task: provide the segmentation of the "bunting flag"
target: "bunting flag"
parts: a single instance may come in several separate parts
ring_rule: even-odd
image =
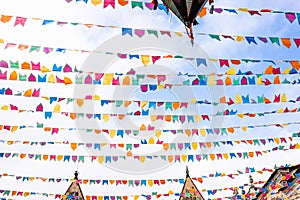
[[[251,16],[261,16],[264,14],[280,14],[284,15],[287,20],[291,23],[293,23],[297,18],[298,20],[299,26],[300,24],[299,13],[291,12],[287,12],[269,9],[265,9],[257,10],[246,8],[214,8],[211,13],[216,13],[220,14],[224,12],[232,14],[236,14],[247,13]],[[136,7],[137,7],[143,10],[146,9],[150,10],[154,10],[154,4],[151,2],[136,1],[122,0],[118,0],[117,2],[119,6],[131,5],[132,10]],[[77,0],[73,2],[80,2],[82,1],[86,3],[90,2],[95,6],[99,6],[102,2],[103,1],[95,0]],[[104,8],[108,7],[108,5],[111,5],[112,9],[115,9],[115,0],[104,0],[103,7]],[[206,15],[207,11],[212,9],[209,7],[204,7],[199,13],[199,17],[203,17]],[[162,10],[166,12],[168,15],[168,10],[164,4],[158,4],[158,10]],[[67,0],[65,1],[69,3],[73,1],[74,0]]]
[[[39,146],[66,145],[70,147],[74,152],[78,148],[83,147],[81,146],[91,149],[99,150],[100,151],[106,148],[112,149],[121,148],[119,149],[129,150],[136,149],[146,145],[155,146],[155,149],[158,145],[163,151],[181,150],[179,151],[188,150],[196,150],[214,148],[226,146],[232,146],[244,144],[254,146],[264,146],[267,144],[286,144],[292,142],[294,138],[299,138],[300,132],[299,133],[295,133],[290,137],[284,137],[253,139],[234,140],[220,141],[191,142],[186,142],[182,141],[181,143],[168,143],[163,141],[157,140],[156,143],[154,138],[147,139],[149,140],[144,139],[139,143],[110,143],[106,142],[92,143],[74,142],[66,141],[47,141],[49,142],[43,141],[32,141],[10,140],[0,140],[0,144],[5,144],[10,146],[13,145]]]
[[[105,28],[120,29],[122,33],[122,37],[127,35],[133,37],[133,35],[140,38],[146,35],[146,34],[151,35],[155,37],[174,37],[182,38],[183,35],[186,35],[186,32],[174,31],[165,30],[145,29],[138,29],[128,28],[116,26],[111,26],[96,24],[88,24],[77,22],[69,22],[50,19],[32,18],[28,18],[16,16],[1,15],[0,22],[4,23],[8,23],[15,20],[14,24],[20,24],[25,27],[25,22],[29,20],[38,21],[42,26],[51,25],[57,25],[58,27],[62,27],[67,25],[74,26],[81,26],[87,28]],[[292,42],[298,48],[300,44],[300,38],[276,37],[252,36],[230,35],[222,35],[207,33],[194,33],[194,35],[203,36],[207,36],[207,38],[214,39],[221,42],[221,38],[225,39],[229,39],[233,41],[240,42],[244,41],[250,44],[254,44],[258,45],[256,41],[260,41],[260,44],[277,44],[278,46],[282,46],[288,48],[292,47]],[[27,44],[19,47],[23,50],[30,48]],[[286,17],[292,16],[294,14],[287,13]],[[20,23],[20,19],[22,19],[22,23]]]
[[[227,152],[212,154],[199,154],[193,155],[193,154],[163,155],[135,155],[130,151],[123,155],[110,156],[110,155],[95,156],[89,155],[68,155],[38,154],[22,153],[0,152],[0,159],[27,159],[39,161],[65,162],[83,163],[89,160],[92,164],[97,162],[101,164],[106,163],[116,162],[125,160],[129,160],[133,161],[136,160],[142,163],[155,159],[160,159],[166,162],[170,163],[183,162],[183,163],[190,162],[201,162],[205,160],[207,161],[235,159],[250,159],[250,158],[263,156],[271,152],[278,151],[285,151],[297,149],[300,149],[300,143],[295,143],[286,148],[285,146],[278,146],[271,149],[258,151],[240,152],[232,153],[234,152],[226,153]]]
[[[110,120],[110,118],[117,118],[118,120],[122,120],[126,117],[130,116],[149,117],[151,121],[163,120],[167,122],[174,123],[195,123],[195,122],[199,123],[202,121],[210,121],[210,117],[225,116],[236,116],[240,118],[244,118],[247,117],[251,118],[258,117],[262,117],[266,115],[293,113],[297,113],[300,112],[300,108],[297,107],[292,109],[285,107],[280,108],[276,110],[253,113],[240,113],[236,110],[231,109],[231,110],[227,109],[223,111],[219,111],[215,114],[190,115],[174,115],[170,114],[162,115],[153,115],[149,113],[149,110],[142,110],[142,112],[139,110],[132,112],[119,114],[113,113],[112,114],[108,113],[82,113],[61,111],[61,107],[60,104],[55,105],[52,111],[44,111],[42,103],[40,103],[34,110],[20,109],[16,106],[11,104],[1,106],[0,110],[7,111],[15,111],[19,113],[25,113],[23,112],[32,113],[43,113],[45,119],[51,119],[54,113],[55,114],[61,115],[69,118],[73,120],[82,118],[87,119],[95,119],[106,122]]]
[[[195,135],[206,137],[208,135],[226,135],[233,134],[240,129],[245,132],[250,129],[259,128],[275,127],[276,128],[284,128],[288,126],[296,125],[300,125],[300,122],[288,122],[290,123],[278,124],[251,125],[245,126],[226,127],[218,128],[217,127],[213,128],[187,129],[157,129],[154,127],[149,125],[147,126],[143,124],[140,127],[140,129],[98,129],[76,128],[68,128],[50,127],[46,126],[42,123],[37,123],[37,126],[26,125],[28,126],[23,125],[19,126],[20,125],[0,125],[0,133],[11,132],[9,133],[14,133],[18,130],[25,129],[37,129],[41,130],[45,132],[49,132],[53,135],[54,134],[58,134],[63,131],[67,131],[67,133],[71,133],[71,131],[83,131],[87,133],[91,133],[100,134],[100,133],[109,135],[112,139],[113,137],[118,136],[122,138],[126,135],[135,135],[135,136],[140,134],[144,131],[153,131],[156,136],[158,137],[163,133],[181,134],[185,134],[186,136],[191,137]],[[296,132],[292,137],[300,137]]]
[[[166,89],[172,89],[172,87],[203,86],[239,86],[256,85],[260,85],[269,86],[267,85],[289,84],[291,85],[300,84],[300,79],[298,74],[291,74],[277,75],[271,74],[263,75],[259,74],[245,75],[240,76],[240,75],[233,76],[231,75],[226,75],[218,77],[217,75],[210,76],[200,75],[196,77],[188,77],[184,80],[180,79],[175,80],[181,81],[176,83],[174,80],[167,80],[163,82],[160,80],[164,77],[156,77],[154,81],[152,77],[144,76],[138,77],[137,79],[133,76],[126,76],[122,78],[122,76],[118,75],[114,79],[114,73],[107,75],[109,76],[104,76],[100,73],[88,74],[81,74],[74,76],[56,75],[53,73],[48,74],[22,73],[18,73],[14,70],[15,71],[10,72],[6,70],[0,70],[0,80],[31,82],[59,84],[69,85],[72,84],[99,85],[125,85],[123,86],[139,85],[142,92],[152,91]],[[148,84],[139,83],[147,81]]]
[[[164,108],[167,112],[167,110],[171,110],[171,111],[190,107],[188,106],[197,104],[201,105],[204,104],[208,105],[217,106],[220,104],[225,104],[229,106],[236,104],[261,104],[284,103],[295,103],[300,101],[300,96],[296,98],[292,99],[287,99],[287,95],[285,93],[279,94],[274,94],[274,97],[267,97],[263,94],[256,97],[250,97],[250,94],[244,95],[238,94],[234,97],[228,97],[224,96],[220,97],[218,101],[210,101],[206,99],[201,100],[194,98],[189,101],[190,102],[184,101],[147,101],[135,100],[101,99],[99,95],[86,95],[85,98],[78,98],[60,97],[48,96],[40,95],[40,89],[34,88],[29,89],[22,91],[13,91],[9,88],[2,88],[0,91],[0,95],[3,95],[19,97],[32,97],[36,98],[38,97],[47,100],[51,104],[55,102],[60,103],[64,102],[68,104],[72,102],[79,107],[82,107],[86,102],[91,101],[99,101],[101,107],[103,107],[110,104],[116,107],[122,107],[126,108],[131,106],[137,106],[142,109],[149,109]]]
[[[154,179],[134,179],[136,180],[128,179],[107,179],[109,180],[103,179],[104,180],[96,179],[78,179],[78,180],[67,178],[55,177],[27,176],[17,175],[5,173],[0,174],[0,179],[8,178],[12,178],[23,182],[30,181],[41,181],[42,183],[49,182],[59,183],[62,182],[71,182],[75,181],[80,184],[91,185],[117,185],[115,186],[122,185],[135,187],[142,186],[148,186],[153,187],[151,186],[156,185],[173,184],[171,183],[180,184],[184,184],[184,178],[174,178],[158,179],[160,180]],[[278,167],[275,166],[274,168],[268,168],[264,167],[263,169],[258,170],[253,167],[245,167],[245,169],[239,169],[235,171],[238,171],[234,173],[216,172],[211,174],[205,175],[198,177],[192,177],[191,179],[200,182],[198,183],[203,183],[206,179],[210,178],[227,177],[234,179],[236,177],[247,174],[251,174],[256,173],[260,174],[267,173],[273,173]],[[284,165],[287,166],[294,166],[289,164]]]
[[[255,76],[266,75],[287,75],[300,74],[299,70],[300,66],[299,62],[294,61],[290,61],[291,66],[284,69],[282,71],[280,67],[274,67],[271,65],[267,66],[263,71],[261,71],[257,74],[253,71],[249,70],[244,72],[234,67],[229,68],[225,73],[220,73],[192,74],[184,72],[179,72],[176,74],[140,74],[136,73],[133,69],[126,73],[103,73],[88,71],[84,71],[79,70],[75,67],[71,67],[69,64],[65,64],[65,66],[55,64],[51,67],[47,67],[41,64],[32,62],[33,61],[19,63],[19,61],[14,62],[10,61],[0,60],[0,68],[7,69],[17,70],[36,71],[43,73],[49,73],[53,72],[58,73],[62,72],[65,73],[74,74],[78,77],[79,76],[84,76],[91,75],[98,78],[100,81],[107,82],[112,82],[108,79],[116,80],[125,76],[128,77],[135,78],[135,80],[143,79],[148,78],[152,80],[157,81],[159,85],[162,82],[166,81],[167,78],[172,77],[196,78],[200,76],[210,77],[235,76],[241,76],[245,75],[247,76],[251,75]],[[223,59],[218,59],[219,65],[222,69],[223,66],[229,67],[229,60]],[[242,61],[240,60],[236,60],[240,65]]]

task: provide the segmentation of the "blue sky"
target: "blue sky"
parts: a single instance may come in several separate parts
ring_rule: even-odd
[[[28,20],[23,28],[20,24],[14,28],[12,22],[0,25],[2,31],[0,36],[5,42],[76,49],[99,49],[110,52],[163,55],[167,53],[175,53],[189,57],[204,56],[208,58],[242,59],[244,58],[282,60],[299,60],[299,49],[293,45],[290,49],[270,43],[264,44],[260,42],[256,45],[222,39],[222,43],[207,36],[196,36],[194,48],[186,36],[169,38],[165,37],[144,36],[143,38],[131,38],[127,35],[121,37],[121,30],[109,28],[86,28],[82,26],[59,26],[55,24],[44,26],[33,20]],[[257,170],[287,164],[299,164],[299,150],[292,151],[273,152],[262,157],[250,159],[240,159],[168,164],[162,162],[154,163],[149,160],[145,163],[131,162],[109,165],[101,165],[97,163],[74,163],[24,160],[13,158],[1,160],[0,174],[6,173],[14,175],[41,177],[72,178],[76,168],[80,171],[79,178],[90,179],[123,179],[128,180],[185,178],[185,165],[189,165],[191,177],[205,176],[217,172],[234,173],[238,170],[244,171],[246,167],[254,166]],[[103,9],[103,6],[94,6],[90,3],[76,2],[67,3],[63,0],[41,1],[3,0],[0,4],[0,14],[63,21],[129,27],[137,29],[153,29],[185,32],[184,25],[172,14],[167,15],[161,11],[150,11],[137,8],[133,9],[129,6]],[[264,95],[271,98],[276,94],[286,93],[288,99],[296,99],[299,95],[299,85],[245,86],[176,87],[171,90],[165,90],[143,93],[135,86],[120,87],[106,86],[87,86],[33,83],[16,81],[1,81],[1,87],[9,87],[15,91],[22,91],[28,88],[41,88],[41,95],[50,96],[82,98],[86,95],[94,92],[104,98],[131,100],[188,101],[194,97],[216,101],[223,96],[234,98],[238,94],[254,97]],[[92,55],[74,52],[45,54],[38,52],[19,51],[15,48],[5,49],[2,43],[0,49],[1,60],[28,61],[40,62],[47,66],[68,64],[97,72],[120,72],[125,73],[132,68],[142,74],[176,74],[180,71],[198,74],[212,72],[225,74],[228,69],[209,62],[208,67],[197,67],[194,62],[183,60],[162,60],[153,65],[144,67],[139,60],[122,60],[101,55]],[[264,14],[260,16],[251,16],[247,13],[232,14],[223,12],[222,14],[208,14],[203,18],[197,18],[199,25],[194,27],[194,33],[200,33],[232,35],[300,38],[298,21],[290,24],[283,14]],[[39,121],[51,126],[62,127],[91,126],[107,128],[134,129],[141,123],[150,123],[149,119],[130,118],[129,123],[112,120],[108,123],[84,121],[73,121],[60,116],[45,121],[43,114],[35,113],[22,114],[14,112],[0,110],[0,124],[34,125]],[[0,139],[6,140],[97,142],[103,140],[113,143],[139,143],[141,139],[153,138],[153,133],[132,137],[118,138],[87,136],[75,131],[52,135],[37,129],[24,129],[12,134],[5,131],[0,131]],[[214,119],[213,123],[176,124],[158,123],[156,125],[163,128],[201,128],[258,125],[299,122],[299,113],[293,114],[277,114],[253,118],[224,117]],[[246,131],[238,130],[233,134],[221,137],[178,137],[173,135],[163,134],[160,139],[167,142],[215,141],[281,137],[289,137],[295,132],[299,132],[299,125],[291,125],[283,128],[271,127],[253,129]],[[84,195],[112,195],[149,194],[153,192],[166,193],[170,190],[180,192],[183,184],[169,183],[163,186],[141,187],[82,185]],[[266,112],[286,107],[293,108],[299,107],[299,102],[293,103],[288,102],[275,104],[218,106],[204,105],[192,105],[186,110],[180,110],[176,113],[211,114],[227,109],[237,110],[241,113],[254,112]],[[96,155],[124,153],[124,151],[115,151],[109,150],[101,152],[80,148],[73,152],[68,146],[46,146],[12,145],[0,144],[1,152],[85,155]],[[265,8],[282,11],[299,12],[300,2],[292,0],[281,1],[235,0],[215,0],[215,7],[228,8],[247,8],[257,10]],[[10,177],[0,177],[0,189],[63,194],[71,183],[45,183],[38,181],[22,182]],[[203,183],[196,182],[198,188],[210,190],[241,185],[248,183],[248,174],[232,179],[227,177],[205,178]],[[23,108],[34,109],[41,101],[45,108],[51,110],[56,105],[40,98],[32,98],[0,96],[0,105],[13,104]],[[269,149],[275,144],[263,146],[238,145],[212,149],[205,149],[186,152],[191,154],[253,151]],[[96,112],[128,112],[126,108],[116,108],[112,106],[102,107],[97,102],[80,108],[72,104],[61,103],[62,110],[84,112],[92,109]],[[250,70],[256,73],[262,73],[271,63],[252,64],[248,63],[235,67],[243,71]],[[138,155],[148,153],[162,155],[160,150],[147,148],[135,151]],[[232,195],[227,191],[218,191],[214,196],[203,192],[205,198],[215,198]],[[254,181],[266,181],[270,173],[253,173]],[[172,113],[163,109],[151,110],[156,114]],[[275,67],[280,67],[282,71],[289,65],[280,61]],[[31,196],[26,199],[35,199],[38,197]],[[138,169],[140,173],[134,173],[134,169]],[[43,196],[38,199],[51,199]],[[166,154],[175,152],[162,152]],[[19,73],[31,73],[23,71]]]

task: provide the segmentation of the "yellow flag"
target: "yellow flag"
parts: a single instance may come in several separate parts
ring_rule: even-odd
[[[235,68],[230,68],[227,72],[228,75],[235,75],[236,73],[236,72]]]
[[[182,155],[181,158],[183,162],[186,162],[187,159],[187,155]]]
[[[207,84],[210,85],[215,85],[215,77],[213,76],[209,76]]]
[[[0,108],[3,110],[8,110],[8,105],[5,105]]]
[[[160,138],[161,134],[162,134],[162,130],[156,130],[155,132],[155,136],[158,138]]]
[[[103,80],[103,84],[106,85],[110,85],[113,79],[114,75],[113,73],[106,73],[104,76]]]
[[[235,40],[239,42],[243,41],[244,39],[244,37],[242,36],[236,36]]]
[[[148,141],[149,144],[154,144],[155,142],[154,138],[151,137]]]
[[[11,132],[14,132],[18,130],[18,126],[12,126],[11,128]]]
[[[109,114],[103,114],[102,117],[105,123],[106,122],[108,121],[110,117]]]
[[[113,129],[109,131],[111,139],[112,138],[116,136],[116,131],[117,130]]]
[[[245,117],[244,116],[244,114],[242,113],[238,113],[237,116],[241,118]]]
[[[156,115],[150,115],[150,117],[151,121],[155,121],[157,117]]]
[[[246,8],[238,8],[238,11],[244,12],[248,12],[248,9]]]
[[[54,108],[53,112],[56,113],[60,113],[60,105],[58,103]]]
[[[263,84],[262,80],[262,76],[259,76],[257,79],[256,84],[258,85],[262,85]]]
[[[55,83],[55,78],[53,74],[50,74],[49,78],[48,76],[48,83]]]
[[[204,129],[200,129],[200,135],[204,137],[206,136],[206,130]]]
[[[98,95],[94,95],[93,98],[93,100],[100,100],[100,96]]]
[[[192,142],[192,147],[195,151],[198,147],[198,143],[196,142]]]
[[[196,98],[192,98],[190,101],[190,103],[191,103],[195,104],[197,102]]]
[[[146,66],[150,63],[150,56],[148,55],[141,55],[141,59],[143,64]]]
[[[57,155],[57,157],[56,157],[58,161],[61,161],[62,160],[64,156],[62,155]]]
[[[146,101],[141,101],[140,103],[140,107],[143,108],[149,103]]]
[[[29,196],[30,194],[30,192],[24,192],[23,195],[25,197]]]
[[[195,115],[194,118],[196,122],[200,122],[201,120],[201,119],[200,115]]]
[[[98,156],[98,161],[101,165],[102,164],[104,160],[104,156]]]
[[[158,90],[164,89],[164,85],[163,84],[159,84],[158,86]]]
[[[283,93],[281,97],[281,102],[287,102],[286,95],[286,93]]]
[[[95,6],[96,6],[102,3],[102,0],[91,0],[92,4]]]
[[[181,32],[173,32],[180,37],[184,36],[183,35],[183,33]]]
[[[51,72],[51,70],[44,66],[43,67],[42,65],[41,70],[42,73]]]
[[[148,180],[148,184],[151,188],[153,185],[153,180]]]
[[[243,100],[242,102],[242,98],[240,94],[237,94],[235,98],[235,103],[238,104],[242,104]]]
[[[225,160],[228,160],[228,153],[223,153],[223,158],[225,158]]]
[[[289,74],[291,69],[292,68],[287,68],[281,73],[284,74]]]
[[[277,113],[283,113],[283,108],[281,108],[277,110]]]
[[[146,158],[145,156],[140,156],[140,160],[143,164],[145,162]]]
[[[241,128],[245,133],[247,129],[247,127],[246,126],[242,126]]]

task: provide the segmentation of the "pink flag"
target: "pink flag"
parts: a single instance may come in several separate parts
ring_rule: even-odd
[[[32,97],[39,97],[40,95],[40,87],[37,91],[35,88],[32,94]]]
[[[27,18],[20,17],[16,17],[15,23],[14,26],[16,26],[20,24],[21,26],[22,24],[23,28],[26,22]]]
[[[141,38],[145,33],[145,30],[135,29],[134,32],[137,36]]]
[[[296,17],[295,13],[285,13],[286,17],[289,21],[291,23],[293,23],[296,18]]]
[[[5,47],[5,49],[9,48],[10,47],[15,47],[17,45],[14,43],[7,43]]]
[[[114,10],[115,6],[115,0],[104,0],[104,8],[108,7],[110,4]]]

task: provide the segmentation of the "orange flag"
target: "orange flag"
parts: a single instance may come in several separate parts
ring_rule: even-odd
[[[11,20],[12,16],[1,15],[1,17],[0,21],[4,23],[9,22]]]
[[[291,43],[290,39],[288,38],[281,38],[281,40],[282,44],[288,48],[290,48],[292,44]]]
[[[203,17],[207,14],[207,10],[208,9],[204,8],[199,12],[198,16],[201,18]]]
[[[124,6],[128,4],[128,1],[124,0],[118,0],[119,5]]]
[[[290,62],[292,66],[293,67],[297,70],[299,70],[300,69],[300,65],[299,61],[290,61]]]

